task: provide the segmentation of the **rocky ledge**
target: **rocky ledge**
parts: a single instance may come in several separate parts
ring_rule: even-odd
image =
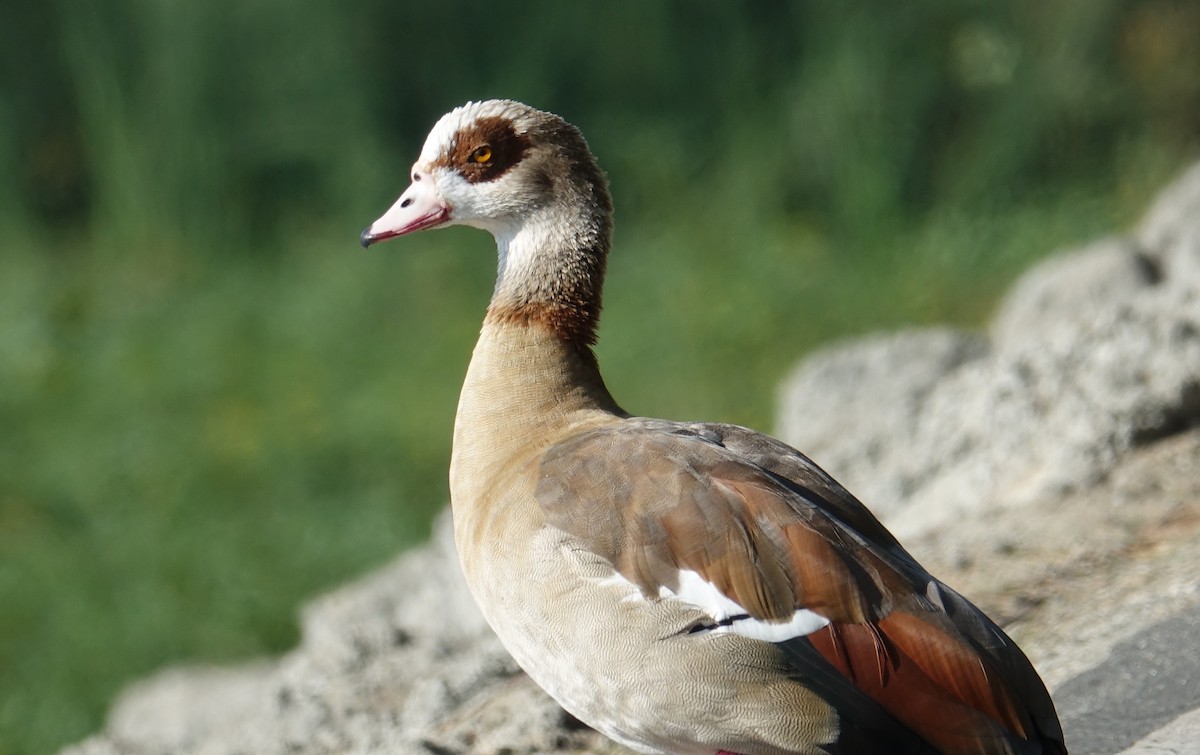
[[[1054,256],[1017,281],[985,335],[938,328],[869,337],[829,348],[805,360],[782,388],[779,435],[811,455],[871,505],[920,560],[994,616],[1023,646],[1053,691],[1073,753],[1193,753],[1200,738],[1200,387],[1200,165],[1166,188],[1135,232]],[[444,516],[429,544],[304,608],[302,644],[284,657],[231,668],[174,668],[134,685],[115,702],[103,732],[64,751],[65,755],[412,753],[459,755],[473,753],[623,752],[563,712],[521,673],[488,629],[465,593]]]

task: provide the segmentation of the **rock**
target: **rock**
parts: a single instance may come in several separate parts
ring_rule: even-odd
[[[983,337],[946,328],[934,328],[867,337],[821,351],[805,361],[784,383],[779,398],[781,412],[777,435],[808,454],[847,485],[880,516],[890,515],[911,493],[913,482],[902,475],[872,475],[874,469],[901,469],[905,464],[907,445],[896,440],[910,437],[912,428],[927,411],[927,403],[934,388],[950,374],[987,354],[987,342]]]
[[[428,753],[438,755],[599,751],[603,738],[570,717],[523,674],[492,633],[472,601],[458,566],[448,514],[437,521],[431,543],[400,556],[392,565],[314,601],[303,610],[301,646],[278,661],[253,663],[241,668],[172,668],[125,691],[114,707],[104,734],[64,751],[64,755],[143,755],[173,753],[180,755],[383,753]]]
[[[1192,170],[1160,197],[1135,239],[1111,239],[1041,262],[1018,281],[1004,301],[986,338],[944,330],[876,337],[827,349],[804,361],[783,388],[780,437],[805,451],[869,504],[901,538],[910,537],[933,525],[995,506],[1019,505],[1096,484],[1119,457],[1139,445],[1179,430],[1200,418],[1200,250],[1200,171]]]
[[[1192,753],[1200,736],[1200,667],[1193,652],[1200,627],[1200,345],[1200,169],[1197,165],[1166,190],[1130,238],[1106,240],[1047,260],[1021,278],[1006,297],[986,335],[943,329],[913,330],[836,345],[805,360],[781,389],[780,435],[809,453],[877,511],[920,560],[995,617],[1027,652],[1052,690],[1074,753]],[[302,642],[283,658],[232,668],[176,668],[134,685],[118,698],[103,732],[64,751],[65,755],[283,755],[422,753],[441,755],[571,752],[626,753],[567,715],[519,671],[476,611],[458,569],[447,516],[440,519],[430,543],[400,557],[393,564],[312,602],[302,613]]]
[[[1124,751],[1125,755],[1186,755],[1193,751],[1200,739],[1200,710],[1194,710],[1179,717],[1166,726],[1153,732],[1130,748]]]
[[[137,742],[146,752],[162,752],[200,748],[213,732],[228,727],[247,728],[247,735],[255,735],[253,724],[261,720],[274,691],[272,676],[275,664],[268,662],[255,662],[239,668],[184,667],[169,669],[150,679],[138,683],[124,693],[110,717],[109,730],[113,738],[122,741]]]
[[[1194,290],[1159,290],[1088,318],[1070,322],[1047,323],[1020,348],[996,351],[949,376],[931,392],[925,412],[912,427],[904,456],[895,470],[876,468],[859,473],[876,477],[899,476],[909,494],[898,514],[884,517],[900,537],[915,534],[934,524],[993,506],[1022,505],[1097,483],[1118,458],[1134,447],[1189,425],[1197,411],[1197,377],[1200,373],[1200,298]]]
[[[1149,259],[1131,240],[1115,238],[1096,242],[1084,248],[1058,254],[1042,263],[1020,278],[1005,297],[989,328],[993,348],[999,352],[1018,352],[1048,324],[1077,321],[1101,314],[1117,305],[1131,301],[1137,295],[1160,281],[1156,261]]]
[[[1153,257],[1163,269],[1162,276],[1175,281],[1195,281],[1200,257],[1200,225],[1196,222],[1200,214],[1200,163],[1193,166],[1160,193],[1139,225],[1133,236],[1135,243]]]
[[[1058,706],[1062,718],[1075,724],[1072,746],[1082,752],[1119,752],[1191,711],[1200,711],[1200,659],[1194,643],[1185,639],[1200,637],[1200,607],[1151,625],[1110,648],[1102,663],[1070,680],[1059,689]],[[1124,720],[1128,725],[1121,728],[1108,725],[1113,720]]]

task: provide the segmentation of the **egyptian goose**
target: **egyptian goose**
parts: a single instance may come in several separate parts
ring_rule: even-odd
[[[450,481],[456,541],[466,579],[486,619],[521,666],[568,711],[619,743],[645,753],[1066,753],[1053,701],[1025,655],[983,612],[925,571],[860,502],[803,454],[768,436],[732,425],[672,422],[629,415],[606,390],[593,353],[611,227],[607,182],[579,131],[559,117],[513,101],[493,100],[460,106],[436,122],[411,173],[411,186],[360,238],[363,245],[429,228],[462,224],[490,231],[499,247],[498,279],[463,386],[455,423]]]

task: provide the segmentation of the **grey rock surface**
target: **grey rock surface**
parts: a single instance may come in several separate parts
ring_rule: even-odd
[[[998,353],[1019,353],[1032,341],[1036,343],[1049,323],[1063,324],[1103,315],[1117,303],[1131,301],[1143,292],[1161,282],[1159,266],[1130,239],[1114,238],[1095,242],[1083,248],[1060,253],[1046,260],[1012,286],[994,317],[989,328],[992,349]]]
[[[1058,689],[1059,716],[1074,724],[1073,748],[1084,753],[1120,752],[1187,713],[1200,709],[1200,625],[1200,606],[1152,625],[1112,647],[1103,662],[1070,680]],[[1119,720],[1126,724],[1121,727],[1110,726],[1110,722]]]
[[[1197,165],[1164,191],[1134,233],[1052,257],[1015,283],[985,335],[932,328],[866,338],[825,350],[805,360],[782,388],[780,435],[815,458],[874,508],[928,567],[984,608],[1023,646],[1053,691],[1073,753],[1200,753],[1200,172]],[[172,668],[132,686],[115,702],[103,732],[64,751],[65,755],[423,753],[437,755],[625,752],[569,717],[520,672],[475,610],[458,569],[446,516],[427,545],[399,557],[393,564],[320,598],[302,611],[302,643],[284,657],[233,668]]]
[[[65,751],[74,755],[181,753],[201,755],[271,755],[277,753],[526,753],[603,750],[602,738],[570,717],[523,674],[492,633],[472,601],[456,561],[448,515],[440,517],[430,543],[401,556],[392,565],[322,597],[303,609],[301,646],[280,659],[233,669],[173,668],[129,688],[115,704],[104,733]]]
[[[1124,752],[1130,755],[1188,755],[1196,751],[1197,744],[1200,743],[1200,710],[1193,710],[1177,718],[1168,725],[1157,730]]]
[[[999,309],[987,338],[942,329],[868,338],[828,349],[803,362],[782,388],[779,436],[810,455],[869,504],[901,538],[911,537],[934,525],[987,508],[1028,503],[1097,483],[1116,460],[1135,447],[1184,428],[1200,416],[1200,215],[1200,171],[1193,169],[1163,194],[1133,238],[1107,240],[1051,258],[1032,269],[1015,284]]]

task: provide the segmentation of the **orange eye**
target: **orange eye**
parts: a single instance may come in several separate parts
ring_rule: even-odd
[[[487,163],[491,161],[493,156],[492,150],[489,146],[485,145],[477,148],[471,153],[470,160],[476,163]]]

